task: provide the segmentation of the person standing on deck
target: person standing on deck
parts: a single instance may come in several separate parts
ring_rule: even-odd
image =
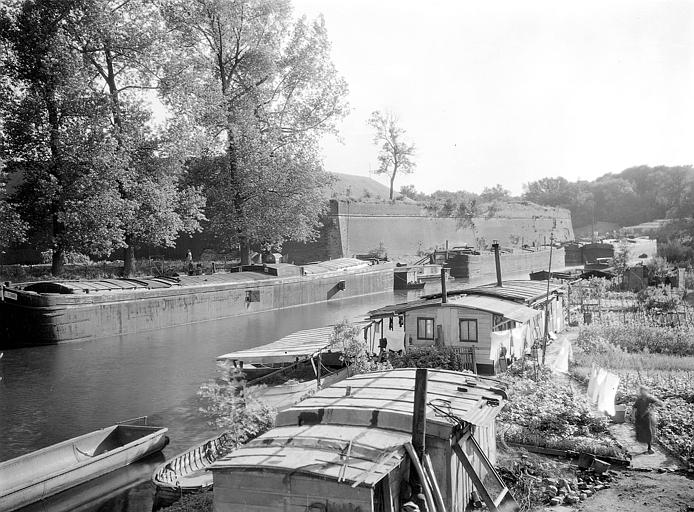
[[[188,269],[189,276],[193,274],[193,262],[192,253],[190,249],[189,251],[188,249],[186,258]]]
[[[655,439],[657,430],[657,415],[654,409],[655,405],[663,405],[663,402],[650,394],[645,386],[639,386],[639,396],[633,406],[635,417],[635,424],[636,436],[637,442],[647,443],[647,453],[653,454],[652,444]]]

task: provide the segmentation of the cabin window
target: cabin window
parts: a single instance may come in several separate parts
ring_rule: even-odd
[[[508,320],[502,315],[493,314],[493,326],[492,331],[500,331],[512,329],[516,327],[517,324],[518,323],[512,320]]]
[[[434,318],[417,317],[417,339],[434,340]]]
[[[459,331],[460,333],[459,338],[461,342],[478,342],[478,338],[477,319],[459,319]]]

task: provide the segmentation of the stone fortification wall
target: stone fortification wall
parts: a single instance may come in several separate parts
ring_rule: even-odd
[[[519,250],[509,253],[500,253],[500,263],[502,276],[513,275],[549,269],[550,252],[549,248],[540,250],[524,252]],[[472,278],[495,273],[496,269],[494,253],[483,253],[479,255],[464,254],[454,257],[450,262],[452,276],[458,278]],[[565,255],[563,248],[555,248],[552,252],[552,262],[555,269],[563,267]]]
[[[527,202],[503,205],[491,219],[479,218],[475,220],[475,229],[468,227],[460,228],[457,218],[433,216],[423,205],[408,203],[374,203],[331,200],[329,212],[324,219],[319,238],[314,242],[307,244],[286,244],[284,252],[296,263],[364,254],[382,248],[390,259],[399,259],[443,247],[448,240],[449,247],[468,244],[475,247],[478,240],[488,245],[495,239],[504,247],[519,247],[525,245],[538,247],[549,242],[551,233],[558,242],[572,240],[574,236],[569,210],[544,207]]]

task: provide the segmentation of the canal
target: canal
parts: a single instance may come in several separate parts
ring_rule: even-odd
[[[427,283],[425,290],[391,292],[248,315],[137,334],[59,345],[7,350],[0,362],[0,461],[7,460],[55,443],[134,417],[148,416],[150,424],[168,426],[170,442],[162,454],[81,486],[76,497],[65,492],[63,499],[54,499],[32,506],[31,510],[59,512],[76,509],[79,501],[88,498],[78,509],[83,512],[152,511],[154,488],[149,479],[155,466],[163,460],[211,437],[217,432],[198,411],[201,405],[196,393],[202,383],[215,377],[217,356],[232,350],[248,348],[269,342],[296,331],[333,324],[344,319],[352,320],[363,319],[368,311],[389,304],[411,300],[422,294],[440,291],[439,282]],[[448,285],[449,290],[476,283],[457,281]],[[489,282],[491,278],[485,277],[479,282]]]
[[[7,460],[55,443],[131,418],[147,415],[150,423],[169,427],[170,444],[164,451],[164,456],[171,456],[211,436],[216,432],[198,412],[200,405],[196,392],[202,383],[214,377],[216,372],[215,357],[232,350],[252,347],[272,341],[298,330],[324,326],[346,319],[362,319],[369,310],[395,302],[403,302],[422,292],[392,292],[255,314],[137,334],[59,345],[6,350],[0,363],[0,461]],[[95,498],[81,510],[118,511],[151,510],[154,491],[148,479],[159,458],[155,458],[110,478],[89,485]],[[34,510],[61,510],[68,505],[47,503]],[[438,287],[427,284],[426,293],[435,292]],[[120,489],[110,490],[115,481],[120,483]],[[99,493],[98,485],[103,485],[103,493]]]

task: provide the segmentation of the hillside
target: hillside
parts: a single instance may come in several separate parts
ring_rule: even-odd
[[[389,196],[389,187],[388,187],[369,177],[349,174],[331,172],[330,174],[335,178],[331,186],[328,194],[328,198],[351,197],[357,199],[370,197],[387,199]],[[400,194],[395,194],[396,197]]]
[[[692,217],[694,213],[694,169],[690,166],[656,167],[640,166],[627,169],[619,173],[608,173],[592,181],[582,181],[570,182],[563,178],[545,178],[528,184],[524,198],[539,204],[568,208],[571,212],[574,226],[578,227],[589,226],[594,222],[602,221],[624,226],[633,225],[651,221],[655,219]]]

